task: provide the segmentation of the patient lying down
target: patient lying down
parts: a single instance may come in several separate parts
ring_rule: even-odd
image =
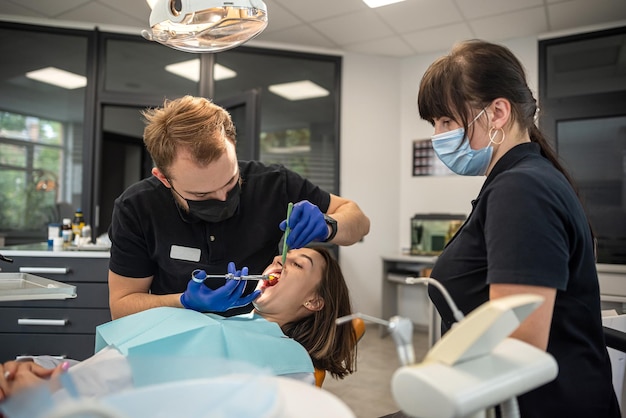
[[[138,380],[154,378],[151,376],[138,376],[138,364],[150,355],[169,354],[178,361],[190,358],[195,369],[203,371],[199,359],[219,358],[236,360],[240,364],[249,364],[269,371],[273,374],[299,378],[313,382],[313,367],[328,371],[334,378],[342,378],[354,371],[356,356],[356,339],[352,327],[335,325],[336,318],[352,313],[347,287],[337,261],[323,247],[290,250],[283,267],[280,257],[276,257],[263,273],[279,276],[278,284],[269,287],[259,283],[262,293],[254,302],[254,309],[250,314],[226,318],[216,315],[175,308],[156,308],[118,319],[98,327],[96,354],[83,362],[57,360],[46,356],[36,357],[29,361],[9,361],[0,366],[0,401],[25,388],[59,375],[67,371],[85,396],[98,396],[136,385]],[[208,322],[202,333],[178,334],[175,347],[168,345],[169,334],[154,338],[154,332],[176,327],[200,320]],[[128,343],[138,331],[139,326],[155,340],[142,348]],[[229,344],[233,349],[224,350]]]

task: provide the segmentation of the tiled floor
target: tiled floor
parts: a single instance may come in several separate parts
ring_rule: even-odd
[[[399,411],[393,399],[390,388],[391,377],[400,364],[392,338],[388,336],[380,339],[378,325],[368,325],[366,332],[358,345],[357,368],[356,372],[342,380],[334,380],[328,374],[322,387],[334,394],[346,403],[358,418],[375,418]],[[415,331],[414,338],[415,357],[418,361],[423,358],[428,349],[428,334],[424,331]]]

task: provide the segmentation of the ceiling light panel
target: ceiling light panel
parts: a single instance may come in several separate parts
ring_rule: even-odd
[[[269,91],[286,99],[292,101],[304,100],[314,98],[329,96],[329,91],[309,80],[278,84],[269,86]]]
[[[172,73],[195,82],[199,82],[200,76],[200,59],[193,59],[191,60],[185,61],[165,66],[165,70]],[[233,78],[237,76],[236,72],[229,68],[218,64],[214,64],[213,71],[213,77],[215,81],[218,81]]]
[[[371,8],[375,8],[384,6],[396,3],[402,2],[405,0],[363,0],[364,3]]]
[[[26,77],[34,80],[71,90],[84,87],[87,85],[87,81],[86,77],[73,73],[54,67],[47,67],[38,70],[27,72]]]

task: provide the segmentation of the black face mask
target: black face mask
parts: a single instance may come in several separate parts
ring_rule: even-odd
[[[183,199],[187,202],[189,209],[189,213],[201,220],[213,223],[223,221],[233,216],[240,202],[240,192],[241,192],[239,180],[232,189],[227,194],[226,200],[224,201],[213,199],[198,201]]]

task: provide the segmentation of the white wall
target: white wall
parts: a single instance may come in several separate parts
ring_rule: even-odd
[[[343,59],[341,118],[341,181],[340,190],[342,196],[356,201],[370,219],[371,223],[370,233],[360,242],[352,246],[340,248],[340,259],[343,271],[349,286],[355,310],[372,315],[380,315],[381,283],[381,254],[396,252],[398,247],[397,219],[400,186],[398,161],[401,139],[399,119],[400,109],[399,93],[401,86],[401,63],[399,59],[378,57],[347,53]]]
[[[355,310],[375,316],[381,315],[382,255],[400,254],[402,248],[410,247],[410,220],[413,214],[439,212],[469,214],[471,207],[470,201],[476,197],[485,177],[463,177],[455,175],[432,177],[412,177],[412,140],[429,138],[433,133],[430,124],[419,119],[417,108],[417,91],[423,73],[433,60],[447,52],[442,52],[402,59],[384,58],[354,54],[346,54],[343,61],[341,123],[341,195],[356,201],[370,218],[371,230],[362,243],[340,249],[342,267],[350,288]],[[537,37],[517,39],[504,43],[515,53],[525,66],[531,90],[537,92]],[[412,318],[416,323],[422,323],[423,307],[415,302],[424,301],[424,287],[405,287],[401,291],[398,313]]]

